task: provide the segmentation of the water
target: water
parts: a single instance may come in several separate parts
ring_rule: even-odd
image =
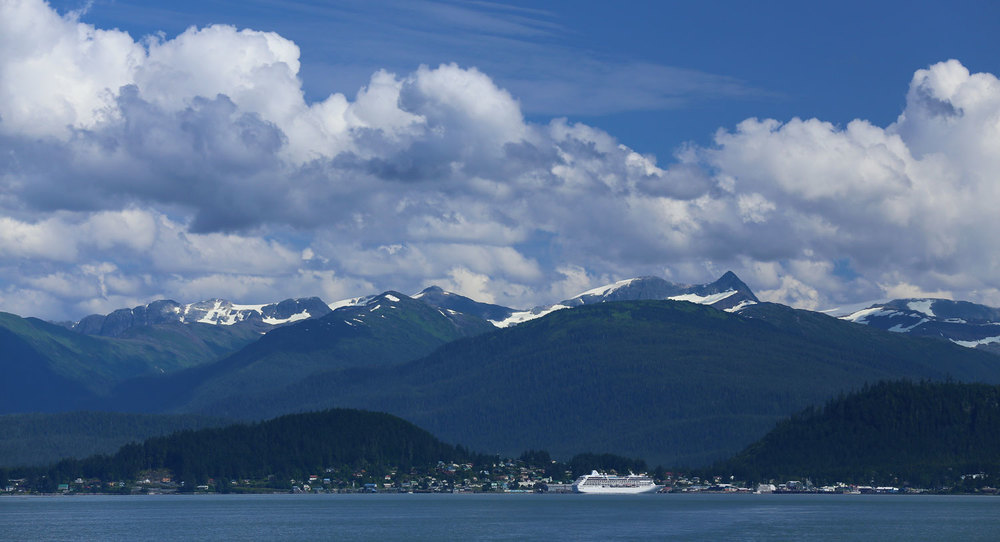
[[[523,540],[554,539],[585,540],[643,540],[668,538],[678,540],[796,540],[804,538],[824,540],[1000,540],[1000,497],[954,496],[763,495],[644,495],[628,496],[508,494],[504,495],[418,495],[255,495],[0,497],[0,540],[350,540]]]

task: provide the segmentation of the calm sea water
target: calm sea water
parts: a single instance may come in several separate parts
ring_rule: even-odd
[[[0,497],[0,540],[420,540],[519,540],[532,539],[603,540],[635,539],[746,540],[1000,540],[1000,497],[953,496],[679,495],[598,496],[590,495],[419,495],[275,495]]]

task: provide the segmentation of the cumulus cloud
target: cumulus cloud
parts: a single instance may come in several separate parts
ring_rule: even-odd
[[[97,29],[38,0],[0,2],[0,237],[0,308],[62,319],[157,298],[230,297],[237,301],[258,302],[317,294],[330,301],[386,289],[414,292],[434,281],[480,299],[522,308],[570,297],[592,286],[630,276],[655,273],[682,282],[705,282],[731,267],[765,298],[812,308],[910,292],[934,292],[983,301],[996,299],[1000,247],[993,233],[999,226],[1000,84],[993,74],[972,74],[954,59],[916,71],[897,122],[882,128],[860,118],[842,127],[819,119],[750,119],[719,131],[709,147],[684,146],[665,164],[620,144],[610,133],[565,118],[543,124],[526,121],[518,99],[477,68],[444,63],[400,74],[377,70],[362,89],[307,102],[301,89],[299,46],[277,34],[219,25],[137,40],[122,31]]]
[[[731,191],[744,198],[758,193],[773,204],[775,211],[759,225],[780,224],[792,234],[783,236],[784,252],[780,259],[791,260],[802,256],[828,262],[849,258],[854,272],[882,285],[886,296],[908,291],[969,292],[992,285],[998,270],[997,247],[991,232],[1000,225],[1000,215],[991,211],[1000,199],[997,174],[1000,128],[995,122],[1000,109],[1000,84],[992,74],[971,74],[958,61],[950,60],[916,71],[907,96],[907,106],[893,125],[881,128],[859,119],[842,128],[815,119],[786,121],[748,119],[731,131],[719,131],[714,148],[702,150],[704,163],[721,175],[732,176]],[[747,246],[744,253],[752,259],[770,259],[760,244]]]

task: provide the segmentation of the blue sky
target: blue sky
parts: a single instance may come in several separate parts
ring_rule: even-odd
[[[996,221],[1000,57],[994,53],[1000,10],[993,2],[834,2],[481,2],[69,1],[9,0],[0,36],[0,189],[0,310],[66,320],[165,297],[186,301],[220,296],[247,303],[316,294],[329,301],[386,289],[416,291],[432,282],[486,301],[521,307],[553,302],[605,282],[648,273],[683,282],[707,282],[731,268],[765,298],[817,310],[891,297],[935,295],[1000,305],[999,263],[989,231]]]
[[[665,157],[684,141],[707,143],[717,128],[731,126],[748,117],[785,119],[816,117],[842,125],[858,117],[882,125],[890,124],[904,107],[904,87],[916,69],[955,57],[973,72],[1000,73],[994,36],[1000,29],[1000,3],[970,0],[946,6],[929,1],[761,2],[723,1],[529,2],[291,1],[205,1],[71,0],[51,3],[63,12],[89,5],[83,20],[105,28],[121,28],[136,37],[162,32],[173,37],[189,27],[219,23],[277,32],[302,48],[302,83],[308,100],[321,100],[331,92],[355,93],[378,68],[406,74],[418,66],[455,62],[487,72],[501,87],[513,90],[530,119],[570,116],[605,130],[633,148]],[[689,71],[688,77],[671,71],[650,74],[640,83],[615,79],[630,67]],[[571,96],[558,95],[564,84],[576,87]]]

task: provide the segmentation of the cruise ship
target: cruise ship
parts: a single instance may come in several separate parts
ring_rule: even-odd
[[[659,488],[649,476],[632,474],[622,477],[599,472],[595,470],[590,474],[579,477],[572,486],[574,491],[580,493],[609,494],[634,494],[654,491]]]

